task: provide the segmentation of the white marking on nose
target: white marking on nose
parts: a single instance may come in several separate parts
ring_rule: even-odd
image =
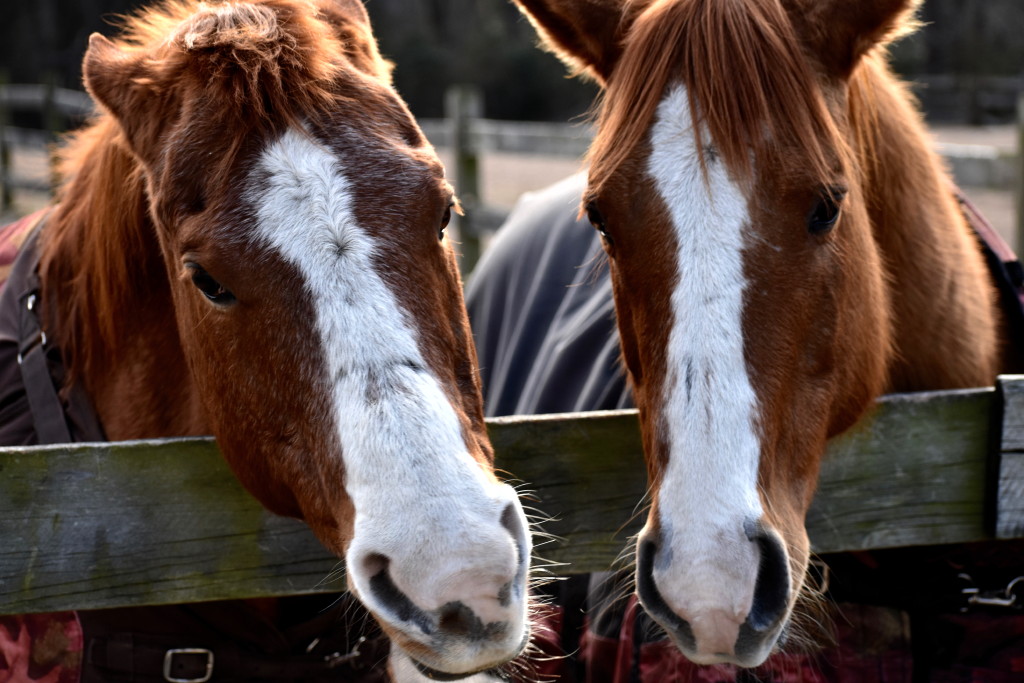
[[[757,572],[758,550],[744,532],[744,522],[762,517],[757,485],[760,444],[756,429],[757,403],[745,363],[742,319],[745,282],[742,251],[749,218],[746,200],[722,163],[708,157],[706,184],[701,169],[685,87],[673,86],[659,106],[652,132],[648,170],[667,208],[678,245],[677,280],[670,299],[674,318],[668,341],[663,423],[670,447],[659,499],[659,521],[663,538],[653,575],[667,603],[677,612],[690,613],[713,609],[743,617],[750,609]]]
[[[344,455],[346,490],[356,509],[354,537],[346,555],[350,579],[365,602],[371,595],[368,572],[385,565],[395,586],[421,610],[437,609],[447,602],[461,600],[487,618],[511,620],[509,638],[519,638],[526,609],[521,587],[509,584],[523,580],[522,566],[530,552],[525,520],[514,491],[490,478],[468,452],[456,412],[419,351],[415,326],[374,268],[375,242],[353,212],[353,192],[338,159],[301,132],[289,131],[267,149],[254,172],[260,191],[250,198],[257,216],[257,234],[301,272],[316,312],[316,323],[329,376],[333,416]],[[510,505],[521,520],[517,539],[501,521]],[[503,609],[489,609],[490,602],[505,602]],[[325,488],[340,487],[343,482],[324,482]]]

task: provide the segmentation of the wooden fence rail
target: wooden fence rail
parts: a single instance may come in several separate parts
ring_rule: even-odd
[[[327,554],[304,524],[266,513],[235,481],[210,438],[0,449],[0,614],[342,591],[338,559]],[[997,388],[884,397],[860,424],[830,445],[808,526],[814,548],[819,553],[1024,537],[1024,377],[1002,377]],[[558,573],[588,572],[611,567],[642,523],[645,476],[635,412],[614,412],[492,419],[488,422],[500,469],[526,484],[532,504],[546,519],[543,529],[559,538],[537,548],[538,556],[559,564]]]
[[[37,192],[49,192],[52,184],[49,179],[30,178],[13,172],[11,150],[17,147],[39,149],[56,140],[56,135],[68,128],[68,122],[81,121],[93,111],[92,99],[84,92],[41,84],[0,84],[0,210],[11,206],[15,189]],[[36,130],[11,126],[11,112],[27,111],[39,114],[41,127]]]

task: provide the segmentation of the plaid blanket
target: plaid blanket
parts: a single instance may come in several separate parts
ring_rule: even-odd
[[[20,615],[0,617],[0,683],[76,683],[80,680],[83,645],[83,634],[81,626],[74,611],[44,614]]]
[[[49,209],[42,209],[26,216],[0,229],[0,286],[7,282],[14,262],[22,245],[30,233],[39,223]]]

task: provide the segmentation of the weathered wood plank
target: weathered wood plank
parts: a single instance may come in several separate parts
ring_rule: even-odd
[[[1024,537],[1024,453],[1011,453],[1003,452],[1001,458],[998,486],[996,532],[997,538],[1015,538]]]
[[[302,524],[267,514],[240,488],[209,439],[28,449],[0,449],[0,613],[161,603],[342,590],[342,577],[324,581],[337,565]],[[821,491],[807,522],[817,552],[981,540],[990,537],[983,524],[988,427],[996,401],[993,389],[930,395],[886,397],[865,421],[833,445],[823,468]],[[583,572],[607,568],[642,522],[641,501],[646,485],[634,412],[493,419],[489,424],[500,467],[524,482],[546,522],[543,529],[561,538],[539,548],[538,555],[553,562],[572,562],[560,572]]]
[[[807,524],[814,550],[821,553],[865,549],[977,541],[993,538],[986,524],[986,496],[991,454],[995,447],[992,414],[998,405],[994,389],[969,390],[885,396],[873,411],[849,431],[831,443],[822,467],[819,489],[808,515]]]
[[[181,440],[3,450],[0,466],[0,613],[179,602],[345,588],[342,582],[322,583],[338,562],[324,551],[303,523],[266,513],[238,484],[210,439]]]
[[[1002,436],[999,456],[998,489],[996,500],[996,535],[1000,538],[1014,538],[1024,536],[1024,376],[1014,375],[999,377],[999,387],[1004,407],[1002,425]]]
[[[489,420],[489,433],[498,457],[498,466],[524,482],[540,513],[543,531],[556,536],[555,540],[546,543],[540,537],[536,554],[541,560],[564,565],[561,570],[576,573],[606,570],[623,550],[627,539],[640,530],[645,512],[641,506],[647,487],[636,411],[609,411],[570,415],[500,418]]]
[[[999,378],[998,384],[1002,397],[1003,405],[1001,451],[1006,452],[1024,452],[1024,375],[1004,375]]]

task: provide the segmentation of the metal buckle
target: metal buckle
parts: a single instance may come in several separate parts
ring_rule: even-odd
[[[179,649],[170,649],[166,651],[163,664],[163,674],[164,680],[170,683],[205,683],[210,680],[214,666],[214,654],[211,650],[203,648],[181,648]],[[173,660],[176,655],[206,655],[205,675],[194,678],[178,678],[172,677],[171,672]]]
[[[967,606],[961,608],[961,612],[967,612],[969,608],[978,606],[1017,609],[1021,608],[1024,604],[1018,601],[1019,596],[1017,592],[1019,583],[1024,589],[1024,576],[1019,576],[1009,582],[1005,588],[992,590],[983,590],[977,587],[969,574],[962,573],[957,576],[971,585],[961,590],[967,601]]]
[[[328,669],[332,669],[352,661],[361,656],[360,647],[366,640],[366,636],[362,636],[358,640],[356,644],[348,654],[343,654],[336,652],[329,654],[324,657],[324,661]],[[308,652],[313,648],[318,641],[317,639],[306,652]]]
[[[47,342],[46,334],[36,323],[37,331],[27,343],[23,343],[24,340],[19,341],[19,347],[17,357],[17,364],[22,365],[26,355],[37,346],[39,346],[45,349]],[[26,296],[24,302],[25,308],[34,315],[34,310],[38,301],[38,295],[34,292]]]
[[[23,364],[25,356],[35,348],[37,347],[41,347],[45,350],[47,339],[45,333],[40,329],[23,349],[19,349],[17,356],[17,362],[19,365]]]

